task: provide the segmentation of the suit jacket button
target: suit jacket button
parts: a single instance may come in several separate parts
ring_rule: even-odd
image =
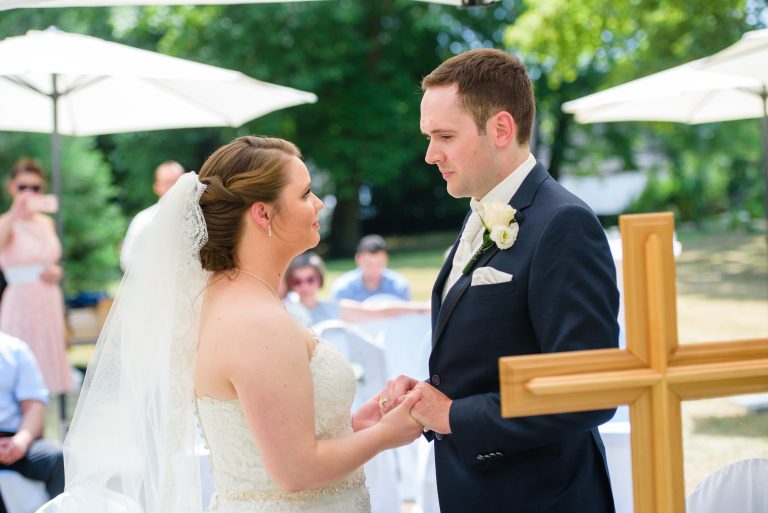
[[[430,381],[433,386],[439,386],[441,382],[440,376],[436,374],[432,376]]]
[[[443,438],[443,434],[439,433],[435,433],[435,438],[438,440],[442,440]]]

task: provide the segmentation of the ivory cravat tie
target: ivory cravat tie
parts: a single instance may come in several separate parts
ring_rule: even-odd
[[[479,202],[472,199],[470,203],[472,211],[461,234],[460,241],[453,259],[451,271],[443,289],[443,300],[450,289],[458,280],[461,277],[463,269],[471,258],[475,249],[475,243],[478,235],[481,231],[483,224],[478,212],[480,206]]]

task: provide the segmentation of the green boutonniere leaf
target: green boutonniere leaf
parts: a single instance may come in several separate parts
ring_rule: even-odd
[[[465,275],[469,274],[479,258],[483,253],[492,247],[494,243],[490,238],[490,235],[487,228],[483,235],[483,241],[479,248],[475,252],[472,257],[462,270],[462,274]]]

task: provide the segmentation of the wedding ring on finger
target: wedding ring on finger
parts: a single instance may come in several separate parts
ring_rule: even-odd
[[[379,399],[380,406],[385,408],[388,403],[389,403],[389,399],[385,397],[383,397]]]

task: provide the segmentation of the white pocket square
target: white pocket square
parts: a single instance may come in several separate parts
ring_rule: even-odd
[[[512,281],[513,275],[503,272],[491,267],[480,267],[473,272],[472,277],[471,286],[500,284]]]

